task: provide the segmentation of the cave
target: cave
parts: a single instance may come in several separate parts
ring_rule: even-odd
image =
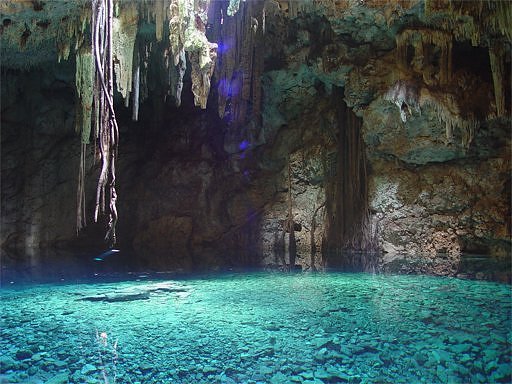
[[[1,135],[1,229],[2,350],[0,382],[17,383],[316,383],[511,382],[512,211],[511,2],[496,0],[241,0],[5,0],[0,3]],[[142,331],[145,317],[150,331]]]

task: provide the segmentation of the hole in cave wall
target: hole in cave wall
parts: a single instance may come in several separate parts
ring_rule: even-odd
[[[489,56],[488,48],[484,47],[474,47],[468,42],[460,42],[454,41],[452,50],[453,70],[454,73],[460,70],[465,70],[475,75],[492,84],[492,77]]]
[[[488,246],[488,245],[481,243],[476,242],[472,239],[466,239],[462,238],[460,244],[461,248],[461,252],[465,254],[480,255],[485,255],[489,254],[490,250]]]
[[[301,45],[304,47],[309,47],[309,53],[307,59],[314,62],[317,58],[322,56],[324,48],[333,42],[335,34],[328,19],[324,16],[320,16],[307,14],[292,20],[288,25],[286,32],[286,40],[285,44],[290,46]]]
[[[466,72],[478,79],[482,80],[490,86],[492,93],[494,89],[489,53],[489,48],[481,46],[476,47],[471,45],[470,42],[462,42],[454,41],[452,50],[453,64],[453,73],[462,72]],[[510,106],[512,102],[511,71],[511,60],[510,49],[505,54],[504,61],[505,59],[503,78],[505,102],[504,101],[505,109],[510,111]],[[487,118],[487,106],[480,103],[475,104],[477,105],[473,105],[473,112],[479,119],[484,120]],[[482,89],[478,85],[476,91]]]

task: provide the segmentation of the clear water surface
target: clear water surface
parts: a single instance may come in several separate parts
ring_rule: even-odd
[[[12,286],[1,289],[1,361],[0,382],[22,383],[372,383],[511,383],[512,302],[510,285],[487,282],[425,276],[384,275],[332,273],[285,274],[260,273],[224,274],[174,280],[142,278],[137,281]]]

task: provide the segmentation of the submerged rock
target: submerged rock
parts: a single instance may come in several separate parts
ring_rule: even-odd
[[[124,302],[140,300],[149,300],[152,295],[159,295],[169,293],[175,293],[178,295],[188,292],[188,288],[185,286],[180,286],[173,283],[159,283],[153,284],[139,286],[125,290],[114,291],[96,295],[82,297],[80,300],[96,302],[94,301],[113,302]]]
[[[150,297],[149,292],[135,292],[131,293],[115,293],[106,295],[92,296],[85,297],[80,300],[86,301],[92,301],[115,302],[121,302],[141,300],[149,300]]]
[[[21,349],[23,350],[18,350],[15,355],[17,360],[23,360],[31,358],[33,356],[33,352],[31,350],[25,349]]]
[[[61,373],[51,378],[44,383],[46,384],[68,384],[69,382],[69,374],[67,373]]]
[[[0,357],[0,373],[4,373],[11,370],[15,370],[17,368],[18,364],[15,360],[10,357],[4,355]]]
[[[82,375],[88,375],[97,371],[97,367],[91,364],[85,364],[81,369],[81,371],[80,371]]]

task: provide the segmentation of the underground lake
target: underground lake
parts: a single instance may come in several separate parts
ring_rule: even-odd
[[[471,384],[512,383],[512,0],[0,0],[0,384],[333,384]]]
[[[1,347],[1,383],[289,383],[509,383],[512,377],[511,354],[512,331],[511,324],[512,304],[511,287],[507,284],[435,276],[328,272],[294,273],[260,272],[209,274],[176,278],[162,274],[128,275],[115,281],[98,275],[88,280],[41,284],[11,284],[1,289]]]

